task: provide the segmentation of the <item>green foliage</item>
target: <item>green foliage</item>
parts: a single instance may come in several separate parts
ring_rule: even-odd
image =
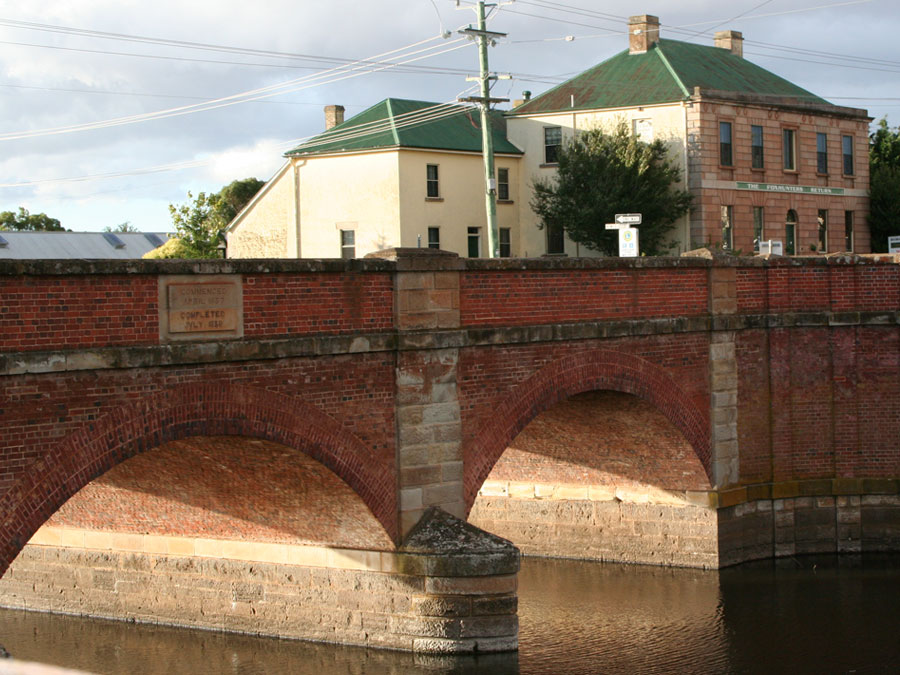
[[[891,129],[888,125],[885,117],[878,121],[878,128],[870,136],[870,148],[869,152],[870,164],[870,211],[868,219],[871,237],[872,252],[888,252],[887,236],[900,235],[900,128]]]
[[[254,178],[234,181],[217,193],[207,194],[203,192],[199,193],[196,198],[188,191],[188,202],[177,206],[169,204],[169,209],[178,237],[185,246],[177,250],[189,255],[170,255],[165,257],[219,258],[217,247],[224,237],[224,231],[233,218],[255,195],[264,183]]]
[[[0,213],[0,231],[67,231],[61,225],[59,220],[50,217],[43,213],[37,214],[32,214],[23,207],[19,207],[18,212],[6,211]]]
[[[184,258],[192,259],[206,257],[199,251],[191,247],[183,240],[179,238],[171,238],[159,247],[150,251],[143,256],[144,259],[161,259]]]
[[[104,228],[104,232],[115,233],[139,233],[140,231],[137,227],[133,226],[129,221],[125,221],[115,226],[107,226]]]
[[[660,139],[647,144],[634,136],[623,121],[611,133],[598,128],[583,131],[561,147],[558,156],[558,170],[555,178],[536,181],[530,206],[541,219],[541,227],[562,227],[572,240],[590,249],[613,255],[618,255],[618,235],[615,230],[605,230],[605,224],[614,222],[615,213],[642,213],[642,223],[638,227],[641,252],[651,256],[665,254],[670,247],[667,237],[677,219],[690,210],[691,194],[674,186],[680,179],[680,170],[667,159],[665,145]]]

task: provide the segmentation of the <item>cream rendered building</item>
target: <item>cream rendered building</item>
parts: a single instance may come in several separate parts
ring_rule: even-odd
[[[493,113],[501,255],[524,257],[551,255],[589,256],[598,254],[574,243],[560,231],[543,230],[530,205],[533,182],[555,176],[557,150],[580,130],[624,123],[645,140],[663,139],[693,198],[693,210],[674,224],[669,238],[673,254],[708,244],[751,253],[764,241],[781,242],[787,255],[844,251],[868,252],[868,118],[865,110],[837,106],[744,59],[741,33],[720,30],[712,47],[660,38],[659,18],[644,14],[629,18],[629,48],[504,114]],[[473,258],[487,255],[480,122],[471,108],[389,98],[288,153],[287,163],[228,227],[228,257],[358,257],[387,247],[437,247]],[[617,205],[624,212],[642,212],[641,203]]]
[[[358,257],[389,247],[434,247],[473,257],[487,256],[486,220],[484,202],[485,187],[479,116],[469,107],[394,99],[387,99],[345,122],[336,118],[334,127],[286,154],[287,162],[232,222],[227,233],[229,258],[321,258]],[[502,255],[520,255],[518,220],[520,150],[506,140],[502,115],[493,115],[498,187],[498,217]],[[326,113],[340,115],[343,109],[329,106]]]

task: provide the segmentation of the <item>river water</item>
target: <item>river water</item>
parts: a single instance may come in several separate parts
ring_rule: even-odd
[[[587,673],[900,673],[900,556],[815,556],[747,564],[720,572],[537,559],[523,560],[519,586],[520,648],[518,653],[453,659],[182,629],[86,619],[0,609],[0,642],[17,658],[106,673],[150,674],[207,673],[251,674],[290,673],[340,674],[425,673],[556,674]]]

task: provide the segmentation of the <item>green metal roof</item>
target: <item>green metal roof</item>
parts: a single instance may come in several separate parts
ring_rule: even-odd
[[[482,147],[480,116],[473,108],[457,105],[388,98],[342,123],[287,152],[285,156],[299,156],[391,148],[412,148],[480,152]],[[506,137],[505,119],[500,112],[491,112],[494,152],[500,153],[523,154]]]
[[[626,50],[512,110],[513,115],[561,111],[629,107],[679,101],[690,97],[695,87],[702,89],[781,97],[805,103],[830,105],[827,101],[771,72],[721,48],[665,39],[661,39],[645,53],[631,54]]]

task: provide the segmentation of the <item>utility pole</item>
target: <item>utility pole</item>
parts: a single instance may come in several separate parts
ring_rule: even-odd
[[[458,100],[465,102],[477,102],[480,106],[482,134],[482,150],[485,174],[485,201],[487,221],[488,249],[488,257],[493,258],[499,257],[499,233],[496,216],[496,184],[490,110],[491,103],[504,102],[510,100],[505,98],[491,98],[490,93],[490,83],[499,77],[490,75],[488,63],[488,45],[498,38],[507,36],[506,34],[486,30],[485,0],[478,0],[476,9],[478,20],[478,28],[469,27],[458,32],[478,41],[479,53],[480,77],[466,79],[470,81],[475,80],[480,82],[481,95],[476,97],[466,97]]]

